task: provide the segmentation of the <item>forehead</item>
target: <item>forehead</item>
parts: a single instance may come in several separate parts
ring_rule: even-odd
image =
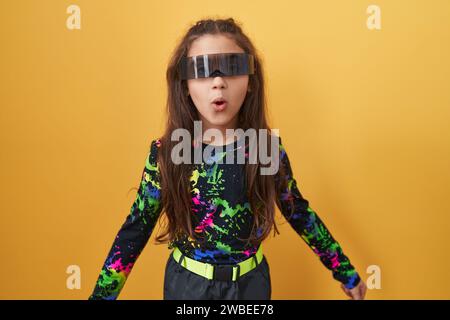
[[[228,53],[232,52],[235,53],[242,53],[245,51],[238,46],[234,40],[224,35],[203,35],[192,42],[191,47],[189,48],[187,56],[193,56],[205,54]]]

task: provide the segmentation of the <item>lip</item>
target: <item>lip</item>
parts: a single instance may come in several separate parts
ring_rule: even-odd
[[[227,102],[227,101],[224,97],[220,96],[221,97],[217,97],[213,99],[211,103],[215,103],[219,101],[222,101]]]
[[[211,103],[216,111],[223,111],[227,106],[227,102],[225,98],[221,97],[216,97]],[[223,103],[219,105],[217,102],[223,102]]]

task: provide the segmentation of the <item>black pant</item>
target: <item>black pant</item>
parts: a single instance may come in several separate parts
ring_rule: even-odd
[[[170,254],[165,270],[164,283],[164,300],[266,300],[271,300],[271,286],[270,271],[268,263],[264,255],[259,265],[250,271],[239,277],[237,281],[210,280],[190,271],[177,263],[172,254]]]

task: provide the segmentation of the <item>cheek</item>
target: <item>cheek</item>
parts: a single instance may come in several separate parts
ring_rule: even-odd
[[[249,76],[248,75],[244,75],[244,76],[239,77],[240,86],[245,90],[243,91],[246,91],[248,87],[249,80]]]
[[[244,100],[247,93],[248,85],[248,76],[246,77],[241,78],[243,79],[236,79],[236,80],[233,84],[233,95],[237,101],[236,102],[240,103]]]
[[[197,108],[201,108],[205,103],[204,99],[205,100],[207,96],[207,89],[202,85],[198,83],[191,83],[190,85],[188,81],[188,89],[191,97],[193,101]]]
[[[240,92],[246,92],[248,87],[249,80],[249,76],[248,75],[244,75],[242,76],[238,76],[233,79],[233,83],[235,88],[238,88]]]

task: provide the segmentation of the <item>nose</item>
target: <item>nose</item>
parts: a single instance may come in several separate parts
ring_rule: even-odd
[[[216,87],[222,88],[226,88],[226,83],[223,77],[223,74],[215,71],[212,75],[213,79],[212,84],[213,84],[213,88],[218,88]]]

